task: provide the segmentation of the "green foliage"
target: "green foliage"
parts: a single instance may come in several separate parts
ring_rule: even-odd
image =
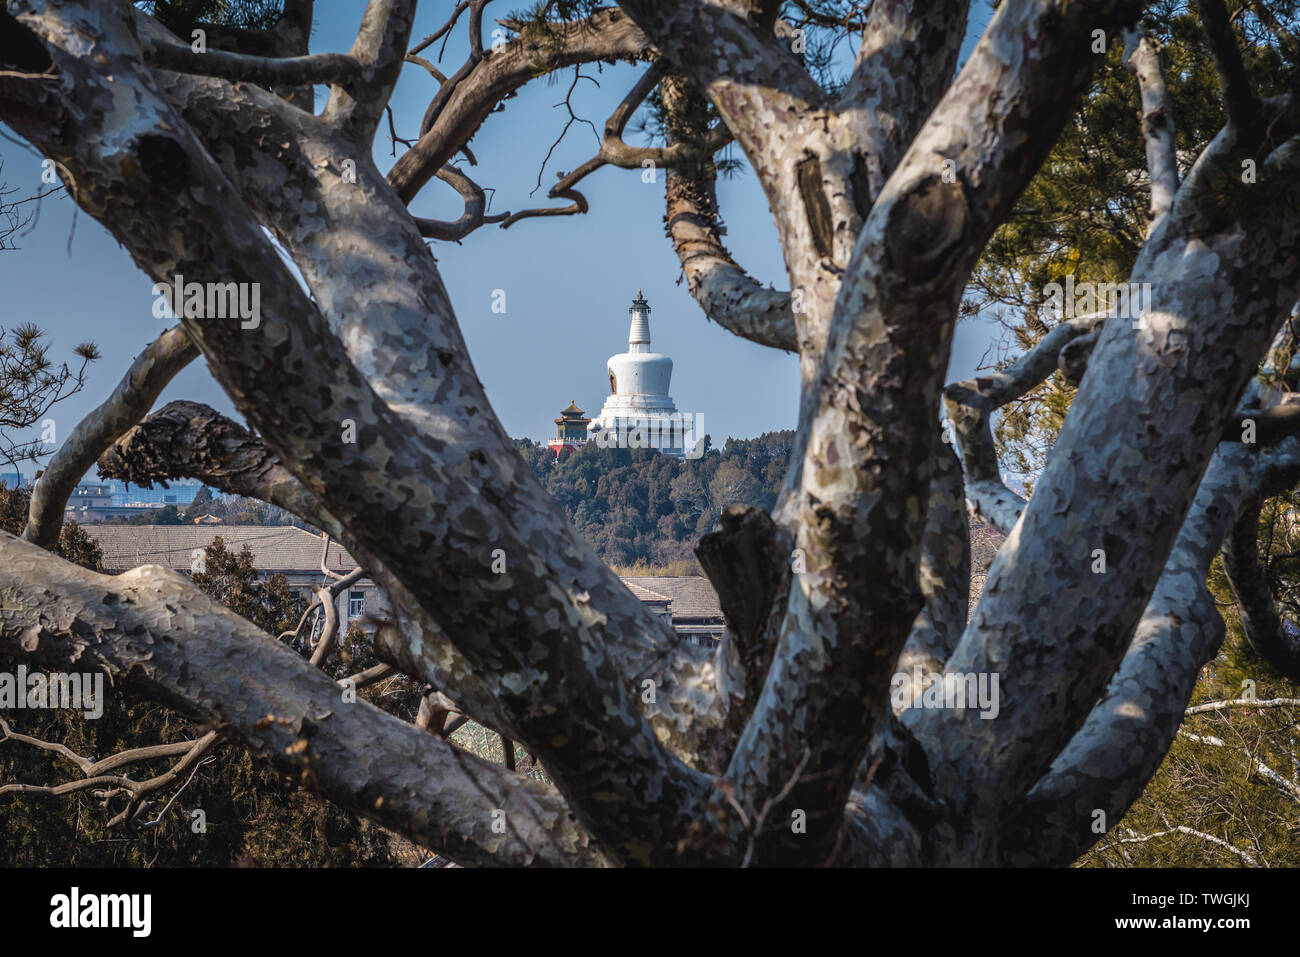
[[[736,502],[770,509],[775,503],[788,463],[794,432],[770,432],[751,440],[728,439],[722,450],[709,450],[699,459],[678,462],[675,457],[651,450],[601,449],[592,442],[575,451],[562,453],[558,460],[548,448],[528,440],[516,440],[517,449],[572,522],[605,561],[616,566],[663,566],[675,562],[692,562],[697,539],[716,529],[722,510]]]
[[[204,571],[191,574],[191,580],[210,596],[271,635],[277,635],[294,627],[303,610],[303,600],[290,590],[286,577],[278,573],[264,580],[260,579],[254,564],[255,557],[246,545],[238,555],[229,551],[219,535],[205,550]]]
[[[274,26],[284,8],[283,0],[152,0],[139,5],[147,12],[151,13],[170,29],[181,32],[181,36],[188,39],[187,29],[200,22],[256,30],[267,30]]]
[[[57,364],[49,357],[50,344],[41,328],[27,322],[7,330],[0,327],[0,467],[24,460],[34,461],[48,450],[42,438],[26,440],[16,438],[15,433],[36,425],[54,404],[80,391],[83,386],[86,367],[100,355],[93,341],[76,345],[73,352],[82,362],[75,370],[65,362]]]

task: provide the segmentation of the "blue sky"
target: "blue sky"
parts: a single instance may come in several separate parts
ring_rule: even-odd
[[[795,425],[798,396],[797,360],[739,339],[707,320],[678,279],[681,269],[663,230],[663,178],[643,184],[639,171],[603,169],[580,185],[592,206],[588,215],[524,220],[505,230],[487,225],[459,244],[434,243],[434,250],[479,376],[505,429],[513,436],[543,439],[555,433],[552,421],[571,399],[592,414],[608,390],[604,361],[626,347],[629,303],[640,287],[651,304],[653,348],[674,358],[672,393],[679,409],[702,414],[716,446],[727,436],[746,437]],[[107,232],[60,194],[42,201],[36,225],[18,238],[19,250],[0,253],[0,328],[33,321],[53,335],[52,355],[67,356],[75,343],[92,338],[104,356],[90,368],[85,389],[53,410],[59,440],[114,388],[135,355],[168,324],[152,316],[151,282]],[[544,195],[560,171],[568,172],[594,154],[598,140],[590,127],[576,123],[555,151],[532,198],[543,156],[568,119],[562,103],[573,73],[533,82],[489,119],[470,144],[480,164],[468,172],[491,193],[493,212],[550,204]],[[786,288],[783,261],[766,200],[749,168],[718,186],[729,248],[746,269],[763,282]],[[580,81],[573,96],[575,111],[599,128],[645,67],[584,67],[597,82]],[[360,0],[319,2],[312,51],[343,51],[350,46],[364,6]],[[421,68],[406,67],[392,103],[399,135],[413,137],[435,86]],[[12,142],[12,133],[0,125],[0,181],[28,196],[40,190],[40,157]],[[233,415],[234,409],[199,359],[171,383],[158,404],[182,398],[203,401]],[[967,377],[979,361],[996,329],[980,319],[960,323],[948,380]],[[462,211],[453,190],[435,180],[411,206],[416,214],[454,220]],[[446,4],[424,3],[413,35],[422,37],[440,25]],[[459,31],[448,45],[444,73],[458,67],[465,45]],[[385,127],[374,149],[381,170],[393,164]],[[988,14],[979,2],[964,56]],[[506,315],[490,311],[495,289],[507,292]],[[634,144],[644,143],[634,119],[627,138]]]

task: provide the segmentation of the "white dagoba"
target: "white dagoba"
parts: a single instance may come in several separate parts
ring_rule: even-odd
[[[678,410],[668,392],[674,363],[670,357],[650,351],[649,306],[639,289],[629,311],[631,319],[627,352],[611,356],[607,363],[610,391],[599,414],[592,421],[590,429],[598,445],[605,447],[653,448],[683,457],[694,448],[694,428]]]

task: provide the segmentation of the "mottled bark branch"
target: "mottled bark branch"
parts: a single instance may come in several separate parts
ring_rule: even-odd
[[[1254,493],[1260,481],[1256,458],[1240,447],[1221,446],[1206,474],[1161,576],[1121,662],[1100,701],[1042,779],[1035,784],[1008,820],[1009,826],[1002,838],[1001,862],[1008,865],[1067,866],[1102,836],[1094,831],[1097,810],[1103,811],[1105,828],[1114,826],[1141,794],[1174,739],[1202,667],[1215,655],[1224,637],[1224,624],[1205,582],[1215,552],[1246,498]],[[1294,443],[1272,455],[1292,458],[1300,448]]]
[[[1300,641],[1285,630],[1266,576],[1260,563],[1258,543],[1261,499],[1256,498],[1248,503],[1224,541],[1222,550],[1223,568],[1234,598],[1246,638],[1259,655],[1290,682],[1300,683]]]
[[[789,352],[798,350],[790,292],[766,288],[750,276],[735,261],[722,243],[714,177],[702,181],[670,169],[667,174],[666,201],[668,230],[690,291],[707,317],[742,338]]]
[[[101,474],[142,485],[169,478],[194,477],[217,489],[270,502],[326,530],[353,550],[391,600],[395,618],[375,634],[376,651],[404,672],[417,676],[452,696],[458,706],[489,727],[511,731],[515,726],[469,663],[448,640],[441,627],[421,607],[409,590],[378,560],[358,546],[345,529],[254,435],[206,406],[178,400],[138,424],[100,459]],[[718,762],[712,741],[705,748],[692,725],[693,716],[708,713],[710,693],[688,682],[670,681],[659,688],[649,717],[662,738],[676,745],[684,745],[687,756],[706,765]],[[639,657],[624,663],[626,679],[639,692],[641,680],[653,673]]]
[[[177,271],[261,285],[263,321],[274,328],[274,336],[249,336],[236,322],[184,319],[216,375],[272,447],[361,547],[408,587],[480,675],[498,684],[496,698],[553,777],[578,794],[574,806],[617,858],[676,854],[667,835],[681,833],[684,818],[703,820],[711,784],[664,748],[638,710],[603,637],[611,618],[579,600],[597,581],[556,585],[558,570],[544,561],[528,562],[536,540],[459,463],[464,451],[436,440],[450,413],[444,394],[423,413],[438,428],[410,434],[394,448],[392,438],[406,433],[399,414],[376,392],[261,234],[255,217],[138,65],[138,51],[123,23],[73,4],[29,18],[60,58],[73,96],[87,118],[76,142],[46,141],[40,144],[78,172],[79,200],[97,210],[127,203],[155,222],[120,238],[155,277]],[[101,52],[114,62],[113,80],[136,88],[137,98],[97,99],[104,76],[65,48],[88,22]],[[179,195],[140,175],[155,166],[157,153],[191,189]],[[495,548],[516,561],[509,576],[499,576],[479,529],[496,530]],[[632,617],[651,618],[605,568],[599,574]],[[497,425],[489,434],[495,455],[506,469],[523,467]],[[459,374],[476,407],[459,428],[468,429],[489,411],[480,404],[481,389],[470,371]],[[353,444],[321,431],[319,423],[356,423],[361,440]],[[428,378],[453,365],[464,343],[456,334]],[[285,389],[283,379],[265,374],[268,367],[295,370],[299,387]],[[181,240],[201,223],[206,234],[205,249]],[[290,361],[309,342],[317,360],[309,366]],[[386,395],[398,399],[400,374],[383,381]],[[410,521],[413,501],[427,502],[423,521]],[[84,136],[91,117],[101,125],[99,137]],[[433,282],[437,277],[425,251],[421,268]],[[111,228],[143,217],[105,218]],[[533,479],[527,486],[541,504],[547,501]],[[556,672],[566,675],[563,684],[543,680]],[[403,227],[424,247],[408,218]],[[419,321],[429,326],[427,307]]]
[[[918,579],[919,546],[924,525],[943,375],[963,286],[984,244],[1047,153],[1066,116],[1059,106],[1063,91],[1070,101],[1086,87],[1092,66],[1085,39],[1100,24],[1115,26],[1130,12],[1123,3],[1097,4],[1084,10],[1066,3],[1002,4],[964,70],[930,116],[872,208],[848,262],[832,322],[803,457],[796,546],[808,555],[808,569],[791,590],[785,628],[767,686],[727,771],[742,801],[761,801],[784,790],[797,756],[809,749],[814,756],[782,807],[786,816],[795,808],[836,808],[844,800],[878,723],[888,714],[890,680],[922,603]],[[770,860],[806,860],[829,846],[840,820],[830,813],[809,811],[807,836],[793,837],[784,827],[765,836]],[[853,582],[877,583],[866,596]],[[943,162],[950,161],[956,176],[945,178]]]
[[[1148,237],[1159,225],[1171,207],[1179,184],[1176,137],[1172,111],[1172,103],[1162,67],[1159,44],[1139,27],[1125,31],[1124,62],[1137,81],[1141,106],[1141,126],[1145,144],[1151,196],[1147,233]]]
[[[1082,379],[1087,367],[1088,360],[1100,337],[1100,329],[1095,329],[1067,342],[1060,350],[1057,357],[1057,365],[1067,383],[1076,388]]]
[[[211,408],[198,403],[177,400],[135,426],[100,458],[101,475],[148,487],[154,481],[183,477],[196,478],[221,491],[272,503],[317,526],[353,547],[344,528],[257,437]],[[432,617],[423,611],[415,597],[376,560],[367,561],[372,578],[383,588],[393,606],[396,621],[376,635],[376,651],[407,673],[417,676],[453,696],[461,707],[492,728],[511,726],[491,692],[474,675],[472,666],[451,646]],[[294,631],[300,630],[315,607],[325,609],[332,603],[317,595]],[[424,649],[423,656],[410,655],[407,645]]]
[[[184,329],[178,326],[165,332],[138,356],[108,400],[88,415],[66,438],[50,461],[33,493],[29,508],[29,519],[23,538],[47,548],[58,540],[68,497],[98,456],[145,414],[172,378],[199,353]]]
[[[1258,454],[1239,445],[1223,444],[1216,450],[1159,580],[1120,665],[1100,702],[1093,708],[1083,726],[1013,814],[1001,842],[1001,861],[1013,865],[1068,865],[1096,841],[1097,812],[1104,813],[1104,827],[1112,827],[1139,796],[1158,767],[1185,717],[1217,706],[1184,709],[1204,665],[1217,653],[1224,635],[1223,621],[1205,581],[1216,550],[1254,498],[1290,487],[1300,475],[1300,442],[1293,440]],[[1294,315],[1283,323],[1264,371],[1275,372],[1274,357],[1294,333]],[[1262,402],[1274,390],[1257,379],[1248,388],[1249,402]]]
[[[863,217],[910,145],[924,121],[953,80],[957,59],[964,36],[970,4],[969,0],[896,0],[871,4],[853,72],[836,105],[849,116],[859,141],[854,146],[861,165],[859,174],[865,178],[864,196],[854,198],[861,204]]]
[[[369,0],[356,38],[348,56],[359,65],[358,74],[346,82],[332,85],[330,97],[321,118],[350,142],[367,148],[371,142],[402,68],[416,9],[416,0]]]
[[[763,287],[739,266],[722,243],[723,232],[716,191],[716,172],[706,157],[692,167],[668,170],[666,186],[666,224],[690,291],[708,318],[739,336],[775,348],[794,353],[798,348],[790,293]],[[663,86],[664,106],[670,117],[680,114],[686,91],[681,77],[670,77]]]
[[[146,61],[151,65],[174,72],[219,77],[230,80],[256,83],[265,87],[328,83],[345,84],[361,76],[361,64],[348,54],[317,54],[294,57],[263,57],[212,49],[198,54],[190,46],[170,36],[155,35],[142,38],[142,48]]]
[[[898,671],[910,675],[917,666],[924,672],[939,672],[965,629],[970,598],[971,576],[970,531],[961,464],[949,443],[941,442],[935,446],[936,462],[930,485],[926,524],[921,546],[919,577],[924,606],[917,616],[898,664]]]
[[[151,565],[116,576],[94,574],[0,531],[0,649],[53,669],[105,671],[118,690],[165,703],[237,740],[285,773],[313,772],[326,798],[465,864],[588,865],[601,863],[595,848],[551,789],[464,753],[360,700],[345,702],[336,682],[207,596],[181,576]],[[493,831],[494,809],[506,811],[506,833]]]
[[[790,558],[788,541],[765,510],[743,505],[732,505],[722,514],[720,530],[703,537],[696,548],[697,558],[717,591],[728,625],[728,636],[720,655],[725,658],[723,691],[730,696],[727,719],[732,739],[738,738],[755,705],[768,674],[776,644],[780,610],[790,583]]]
[[[1002,706],[999,721],[981,721],[970,712],[931,711],[914,719],[953,819],[955,860],[997,860],[999,836],[1014,817],[1020,799],[1089,716],[1119,664],[1158,580],[1227,416],[1256,368],[1277,326],[1277,304],[1294,300],[1294,283],[1262,264],[1286,262],[1300,247],[1300,236],[1290,219],[1269,206],[1268,193],[1217,167],[1217,160],[1240,146],[1232,125],[1203,154],[1181,189],[1164,225],[1145,245],[1130,280],[1162,290],[1140,322],[1107,322],[1034,497],[990,571],[985,593],[947,669],[962,674],[1001,674]],[[1272,183],[1294,174],[1285,147],[1263,165]],[[1042,576],[1011,572],[1013,566],[1053,570]],[[1179,395],[1176,405],[1146,400],[1158,395]],[[1220,223],[1212,237],[1204,230],[1208,216]],[[1250,242],[1244,242],[1243,220],[1251,221]],[[1279,134],[1291,125],[1278,115]]]
[[[1051,375],[1071,344],[1097,331],[1107,318],[1100,313],[1062,321],[1052,329],[1028,352],[1005,369],[973,379],[950,384],[944,390],[947,417],[963,467],[966,495],[977,514],[1004,535],[1010,534],[1026,505],[1026,500],[1008,488],[1002,480],[992,432],[992,415],[996,409],[1033,390]]]
[[[222,491],[272,503],[312,522],[318,508],[301,484],[258,437],[204,404],[180,400],[171,402],[128,430],[98,458],[99,475],[149,488],[155,482],[184,477],[196,478]]]

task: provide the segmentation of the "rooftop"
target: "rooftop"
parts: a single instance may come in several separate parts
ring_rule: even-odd
[[[291,526],[219,525],[187,525],[173,526],[151,525],[85,525],[80,528],[100,544],[105,570],[120,572],[146,564],[156,564],[186,572],[191,566],[193,549],[207,548],[217,537],[222,538],[228,550],[237,553],[246,545],[254,555],[254,567],[261,572],[319,571],[322,542],[316,534]],[[357,563],[338,543],[331,541],[326,563],[332,571],[347,572],[357,567]]]
[[[104,569],[116,573],[147,564],[158,564],[180,571],[190,570],[194,550],[205,548],[219,536],[229,550],[238,553],[246,546],[254,555],[254,566],[260,573],[319,573],[321,542],[319,535],[290,526],[217,525],[83,525],[82,530],[101,545]],[[650,603],[671,602],[669,609],[674,618],[722,619],[722,613],[716,593],[708,579],[701,576],[635,576],[622,579],[639,601]],[[327,559],[329,569],[345,573],[357,567],[357,563],[339,543],[331,541]]]
[[[707,578],[702,576],[635,576],[622,579],[636,595],[638,588],[666,597],[672,601],[670,610],[674,618],[714,618],[721,619],[723,615],[716,592]]]

